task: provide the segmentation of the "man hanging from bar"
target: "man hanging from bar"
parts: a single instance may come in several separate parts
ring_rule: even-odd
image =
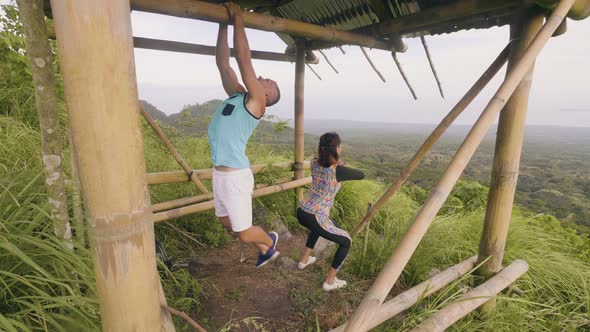
[[[277,83],[270,79],[256,76],[251,60],[251,54],[246,36],[241,7],[232,3],[225,4],[230,20],[234,26],[234,47],[241,76],[246,88],[241,85],[234,70],[230,67],[229,58],[230,53],[227,38],[228,33],[227,24],[220,24],[217,43],[216,60],[224,88],[229,97],[217,109],[209,125],[208,134],[214,168],[213,185],[215,204],[215,212],[222,224],[237,233],[240,241],[254,245],[259,250],[259,258],[255,267],[261,267],[277,257],[279,253],[276,249],[278,235],[275,231],[268,234],[261,228],[252,224],[252,196],[254,185],[253,174],[249,167],[249,161],[245,153],[247,142],[268,107],[277,103],[281,97]]]

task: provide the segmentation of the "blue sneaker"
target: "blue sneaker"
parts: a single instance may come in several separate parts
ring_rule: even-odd
[[[277,233],[273,231],[269,233],[269,237],[272,239],[273,243],[271,247],[272,249],[276,250],[277,242],[278,244],[279,237],[278,233]]]
[[[256,264],[256,268],[259,268],[265,265],[275,259],[279,256],[280,252],[276,251],[272,246],[271,248],[269,248],[266,254],[259,254],[259,256],[258,260]]]

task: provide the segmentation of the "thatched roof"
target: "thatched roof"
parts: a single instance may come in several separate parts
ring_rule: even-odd
[[[542,10],[550,9],[557,4],[559,0],[243,0],[237,2],[243,7],[260,12],[266,12],[274,16],[326,26],[344,30],[352,30],[378,37],[384,37],[391,33],[407,37],[419,35],[432,35],[448,33],[470,29],[485,29],[510,23],[514,16],[523,9],[536,7]],[[578,0],[569,14],[569,18],[582,19],[590,16],[590,0]],[[218,3],[224,1],[208,1]]]

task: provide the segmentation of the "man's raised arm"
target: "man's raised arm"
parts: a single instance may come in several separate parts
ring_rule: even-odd
[[[238,5],[231,3],[226,3],[225,5],[231,20],[233,20],[234,28],[234,48],[236,53],[236,57],[241,75],[242,80],[246,86],[249,96],[248,107],[254,116],[259,117],[264,116],[266,105],[266,99],[265,90],[257,78],[251,60],[251,54],[245,30],[241,9]]]
[[[246,92],[245,88],[240,84],[236,74],[230,65],[229,60],[230,53],[228,43],[228,37],[227,39],[228,31],[227,24],[220,24],[219,29],[216,48],[216,62],[222,81],[225,92],[230,96],[238,92]]]

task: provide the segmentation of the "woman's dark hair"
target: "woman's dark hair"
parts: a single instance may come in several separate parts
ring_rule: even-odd
[[[318,163],[323,167],[329,167],[339,161],[339,157],[337,149],[341,142],[340,136],[334,132],[329,132],[324,134],[320,137],[318,151]]]

